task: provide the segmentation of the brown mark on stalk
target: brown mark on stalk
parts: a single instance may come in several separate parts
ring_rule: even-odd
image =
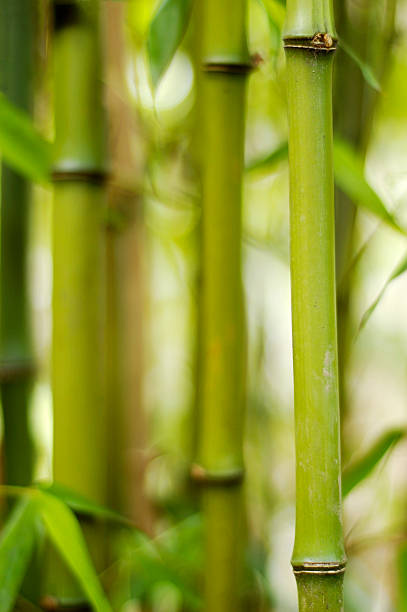
[[[235,74],[242,75],[246,75],[250,73],[256,66],[253,61],[251,57],[249,62],[232,62],[228,63],[212,61],[207,61],[202,64],[202,69],[204,72],[221,73]]]
[[[336,40],[330,34],[319,32],[310,37],[288,37],[284,39],[284,44],[285,48],[291,48],[308,49],[317,52],[331,52],[336,50]]]
[[[196,484],[208,486],[221,486],[221,487],[238,485],[243,481],[244,475],[244,470],[239,468],[228,472],[211,472],[207,470],[199,464],[193,464],[191,468],[190,477]]]

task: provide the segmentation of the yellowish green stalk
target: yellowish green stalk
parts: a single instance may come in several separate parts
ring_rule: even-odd
[[[220,3],[215,0],[206,0],[202,5],[202,73],[199,79],[200,97],[200,168],[202,187],[201,277],[200,307],[199,372],[200,399],[196,465],[192,474],[203,485],[203,507],[206,526],[204,607],[207,612],[234,612],[240,608],[239,588],[241,575],[241,535],[244,528],[241,505],[241,485],[243,474],[243,452],[242,445],[245,383],[245,330],[241,267],[241,212],[244,147],[246,79],[250,66],[246,40],[246,1],[226,0]]]
[[[297,581],[300,611],[343,611],[343,576],[345,561],[341,515],[339,408],[335,287],[332,101],[332,72],[335,43],[335,34],[331,4],[326,0],[288,0],[285,34],[289,127],[291,271],[296,451],[296,532],[292,562]]]
[[[83,2],[54,3],[54,37],[53,41],[54,69],[55,146],[54,155],[53,258],[53,331],[52,380],[54,415],[54,442],[53,463],[54,479],[97,502],[105,503],[107,482],[106,406],[104,385],[105,349],[104,335],[105,317],[105,225],[106,219],[104,119],[102,104],[102,84],[99,30],[99,3],[95,1]],[[51,592],[62,606],[81,601],[83,597],[75,582],[54,563],[51,569]],[[100,568],[104,554],[98,530],[91,524],[85,527],[95,561]]]

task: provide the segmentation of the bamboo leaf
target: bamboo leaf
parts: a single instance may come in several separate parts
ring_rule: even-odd
[[[335,178],[336,183],[349,198],[357,205],[372,213],[396,230],[404,234],[406,233],[399,225],[394,217],[388,210],[379,196],[365,179],[363,164],[358,155],[349,144],[337,137],[334,142],[334,156]]]
[[[369,184],[365,178],[363,164],[359,157],[349,144],[337,137],[334,140],[334,160],[335,182],[342,190],[356,205],[372,213],[382,221],[389,225],[394,229],[404,234],[407,232],[400,226],[395,218],[387,209],[385,205],[379,196]],[[246,165],[246,172],[266,169],[270,172],[279,162],[288,158],[288,142],[283,142],[267,155]]]
[[[63,502],[52,495],[38,491],[35,497],[38,508],[49,535],[55,546],[78,581],[93,607],[98,612],[111,612],[111,607],[104,593],[88,552],[84,538],[78,522],[73,512]]]
[[[13,105],[4,95],[0,93],[0,152],[4,159],[8,164],[31,180],[39,182],[45,182],[49,180],[51,161],[51,146],[37,131],[28,115]]]
[[[192,6],[192,0],[163,0],[158,9],[151,23],[147,43],[151,77],[155,89],[169,65],[176,51],[182,40],[187,28]]]
[[[258,2],[265,12],[267,17],[268,22],[271,36],[274,46],[279,46],[281,43],[281,31],[284,23],[285,15],[285,11],[282,5],[278,0],[258,0]]]
[[[386,433],[374,443],[370,449],[343,472],[342,481],[342,494],[345,498],[350,492],[354,488],[369,476],[380,461],[406,434],[406,430],[398,429]]]
[[[351,46],[342,39],[340,39],[339,43],[341,47],[344,51],[357,65],[361,71],[363,76],[368,84],[374,89],[379,92],[381,92],[381,86],[372,69],[355,51]]]
[[[266,168],[270,171],[280,162],[286,160],[288,157],[288,142],[286,141],[276,147],[273,151],[264,157],[253,161],[246,165],[246,171],[248,172],[265,169]]]
[[[35,523],[37,516],[35,506],[32,499],[22,499],[16,506],[5,525],[0,542],[0,612],[7,612],[13,609],[18,593],[26,572],[33,550],[35,538]]]
[[[101,505],[97,504],[67,487],[58,483],[41,483],[36,486],[44,492],[54,496],[60,500],[75,512],[86,515],[123,524],[130,526],[131,525],[130,521],[121,515]]]
[[[365,326],[378,305],[386,290],[390,283],[397,278],[403,274],[407,269],[407,253],[395,268],[383,287],[378,296],[370,306],[364,313],[360,323],[358,332],[360,332]]]

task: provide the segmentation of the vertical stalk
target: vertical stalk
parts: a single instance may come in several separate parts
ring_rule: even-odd
[[[292,562],[297,581],[300,611],[343,611],[343,577],[345,562],[341,515],[340,449],[335,286],[333,151],[332,118],[332,70],[335,45],[335,34],[331,3],[327,0],[288,0],[285,39],[287,70],[288,108],[290,133],[289,140],[292,307],[297,494],[296,509],[296,533]]]
[[[140,124],[140,119],[132,106],[125,79],[127,56],[125,31],[127,4],[119,2],[102,3],[102,11],[106,34],[106,54],[107,108],[109,124],[109,149],[111,161],[111,178],[108,195],[110,211],[121,220],[120,228],[111,223],[107,237],[107,388],[109,435],[109,505],[130,517],[138,527],[147,532],[152,532],[152,510],[144,492],[145,453],[147,434],[147,423],[142,399],[143,395],[144,341],[143,337],[144,281],[144,257],[143,204],[140,194],[140,185],[144,170],[144,141]],[[134,138],[138,146],[134,148]]]
[[[197,462],[192,471],[193,477],[203,485],[203,508],[206,525],[205,610],[212,612],[236,611],[239,607],[239,583],[241,568],[241,534],[243,530],[241,492],[243,469],[242,434],[243,428],[245,349],[244,313],[241,271],[241,200],[244,151],[245,100],[246,80],[250,65],[245,32],[246,0],[206,0],[202,5],[202,74],[199,81],[201,93],[200,116],[201,134],[202,228],[201,242],[202,282],[200,301],[200,399]]]
[[[54,97],[55,129],[53,235],[53,341],[52,374],[54,412],[54,479],[98,502],[104,503],[106,499],[106,412],[104,386],[105,259],[105,224],[106,220],[104,180],[106,176],[104,116],[102,102],[101,57],[99,35],[99,1],[68,0],[54,3]],[[61,572],[54,581],[55,595],[63,605],[81,598],[76,588]],[[103,550],[97,539],[100,535],[93,525],[85,525],[97,565],[103,562]]]
[[[33,374],[33,358],[31,340],[27,278],[27,247],[30,195],[30,185],[26,179],[3,162],[1,172],[1,239],[0,288],[1,292],[0,315],[0,371],[1,397],[4,425],[4,482],[11,484],[25,485],[31,483],[33,472],[34,450],[29,423],[29,405]],[[1,89],[10,101],[29,114],[32,110],[33,92],[33,46],[36,9],[33,0],[0,0],[0,48],[2,60],[0,69]]]
[[[355,7],[345,0],[335,0],[336,23],[340,37],[345,40],[372,69],[378,79],[383,82],[388,67],[394,34],[396,0],[363,0]],[[347,378],[351,353],[352,338],[354,334],[352,309],[353,281],[349,269],[354,250],[354,230],[356,215],[355,205],[341,190],[336,189],[335,199],[336,209],[336,258],[338,338],[339,370],[342,432],[345,428],[350,406]],[[334,120],[335,132],[348,141],[358,152],[361,158],[365,158],[370,137],[372,122],[379,95],[366,82],[358,66],[340,49],[336,62],[334,86]],[[345,459],[348,453],[346,437],[342,436],[342,452]]]

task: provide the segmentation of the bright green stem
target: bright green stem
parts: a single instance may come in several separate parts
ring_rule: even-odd
[[[327,33],[334,37],[336,36],[332,0],[287,0],[286,20],[283,34],[284,38],[289,37],[311,37],[318,33]]]
[[[301,610],[342,610],[342,597],[338,592],[339,586],[332,587],[332,571],[342,571],[345,557],[342,532],[337,347],[335,289],[333,154],[332,115],[332,70],[334,54],[329,42],[327,48],[286,47],[289,127],[291,267],[293,340],[297,494],[296,499],[296,533],[292,562],[295,570],[308,572],[297,575]]]
[[[296,576],[298,590],[299,612],[336,612],[344,610],[343,591],[343,574],[327,576],[305,574]]]
[[[105,498],[106,477],[105,460],[105,402],[103,384],[103,364],[104,268],[104,197],[103,186],[86,183],[63,182],[55,184],[55,197],[53,235],[54,272],[53,307],[53,362],[54,442],[54,479],[99,502],[103,502]]]
[[[1,395],[4,423],[4,451],[5,457],[4,482],[11,484],[30,484],[33,474],[34,448],[29,423],[29,405],[33,373],[27,278],[27,246],[30,194],[29,182],[3,162],[1,172],[1,249],[0,282],[1,299],[0,306],[0,369]],[[2,59],[0,69],[1,89],[11,102],[26,112],[31,112],[33,93],[33,47],[36,7],[32,0],[0,0],[0,50]]]
[[[206,612],[235,612],[239,607],[239,580],[241,565],[238,553],[241,531],[232,528],[241,512],[240,481],[243,469],[242,439],[244,407],[245,334],[241,263],[241,212],[244,141],[246,74],[249,67],[249,60],[245,32],[246,4],[244,0],[205,0],[202,6],[203,50],[202,58],[203,72],[199,82],[201,90],[201,135],[202,231],[201,242],[202,288],[200,298],[200,399],[197,461],[200,467],[196,475],[202,477],[204,489],[203,501],[206,524],[205,607]]]
[[[55,3],[54,44],[55,130],[53,234],[53,343],[52,376],[54,412],[54,479],[98,502],[106,503],[106,449],[106,406],[104,385],[105,349],[104,335],[106,291],[105,280],[105,235],[104,140],[105,133],[102,108],[101,67],[97,2]],[[76,584],[62,574],[55,587],[57,598],[71,601],[80,597]],[[98,543],[93,546],[94,557],[102,557]],[[97,540],[92,529],[86,528],[91,540]]]
[[[205,610],[209,612],[235,612],[240,609],[239,593],[243,576],[242,561],[245,542],[243,536],[245,528],[241,487],[232,486],[221,488],[208,488],[203,491],[202,500],[202,507],[206,522],[205,557],[205,574],[206,578],[205,599]]]
[[[243,381],[244,359],[244,318],[241,269],[241,177],[243,166],[243,152],[245,77],[238,75],[215,74],[206,74],[203,80],[203,97],[206,103],[204,113],[204,144],[205,158],[203,170],[202,269],[202,368],[201,383],[202,399],[199,462],[208,471],[219,475],[242,470]]]

